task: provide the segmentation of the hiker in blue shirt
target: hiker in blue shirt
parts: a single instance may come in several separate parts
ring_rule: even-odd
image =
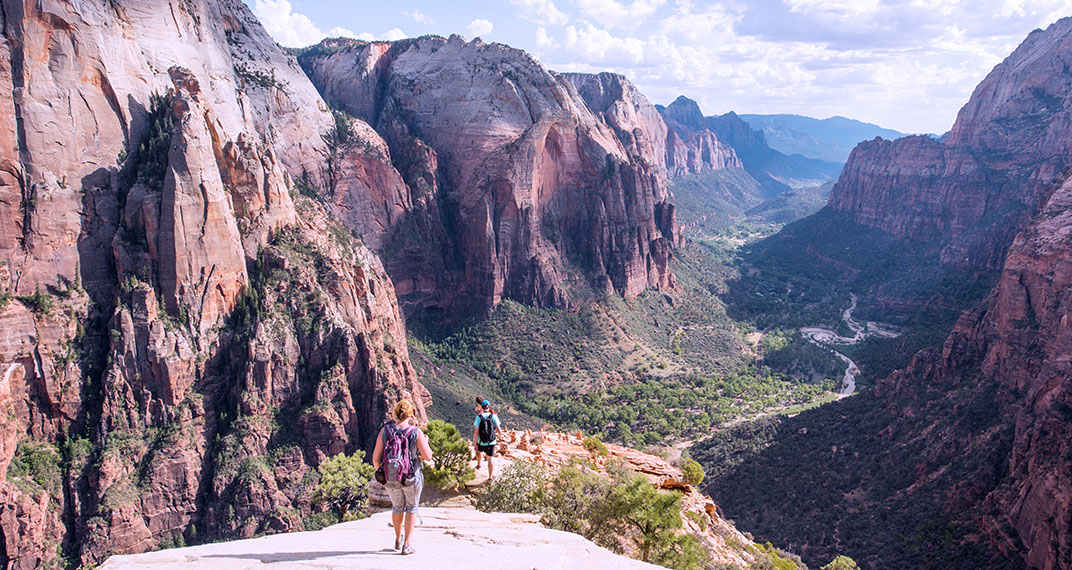
[[[475,409],[478,414],[474,421],[473,441],[476,452],[476,469],[479,470],[483,453],[487,458],[489,481],[494,479],[494,470],[493,459],[497,442],[496,435],[502,433],[501,423],[498,417],[491,408],[489,400],[481,400]]]

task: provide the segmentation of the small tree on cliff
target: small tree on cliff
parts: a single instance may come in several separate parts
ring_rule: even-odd
[[[483,493],[478,496],[476,506],[479,510],[487,512],[540,513],[544,508],[547,483],[547,472],[540,464],[519,458],[505,469],[500,476],[488,485]]]
[[[856,562],[851,558],[843,555],[839,555],[829,563],[826,565],[821,567],[821,570],[858,570],[859,568]]]
[[[364,462],[364,451],[358,450],[351,455],[339,454],[324,461],[318,468],[320,479],[313,497],[314,502],[327,502],[339,515],[342,520],[351,520],[364,517],[368,498],[368,484],[374,472],[373,466]]]
[[[552,479],[549,487],[544,515],[544,523],[553,528],[575,533],[600,544],[615,544],[618,540],[618,535],[612,523],[616,514],[609,509],[607,503],[612,487],[612,480],[592,470],[580,458],[572,458],[570,462],[560,468]]]
[[[607,456],[609,452],[608,449],[598,436],[593,435],[586,438],[583,442],[583,447],[593,456]]]
[[[701,465],[696,461],[690,458],[687,458],[682,461],[681,468],[683,476],[685,482],[691,485],[698,485],[704,480],[705,474]]]
[[[357,137],[353,129],[351,117],[343,111],[333,109],[332,114],[334,121],[332,127],[321,136],[326,145],[327,149],[325,176],[330,194],[334,196],[337,190],[337,186],[342,176],[342,164],[343,154],[355,146]]]
[[[434,458],[432,467],[425,470],[425,474],[430,484],[443,489],[456,489],[474,478],[475,474],[473,469],[469,467],[470,451],[469,444],[460,434],[455,426],[440,420],[431,420],[428,425],[426,431],[428,439]]]
[[[682,526],[680,511],[681,493],[657,490],[643,475],[631,474],[613,488],[609,502],[611,511],[618,514],[626,532],[635,533],[635,542],[640,555],[640,559],[646,562],[650,561],[652,553],[665,547],[673,539],[674,531]]]

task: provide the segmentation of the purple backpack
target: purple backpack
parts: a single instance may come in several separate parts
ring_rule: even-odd
[[[415,475],[415,469],[410,450],[411,436],[415,435],[417,428],[413,426],[409,426],[403,429],[392,423],[385,426],[384,431],[385,442],[384,451],[384,461],[385,473],[387,481],[396,481],[405,486],[410,484]]]

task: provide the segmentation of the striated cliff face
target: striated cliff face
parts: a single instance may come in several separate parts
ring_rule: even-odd
[[[890,402],[908,402],[907,409],[916,409],[919,382],[947,392],[942,397],[958,408],[971,407],[974,402],[986,402],[1008,434],[1007,445],[991,445],[995,429],[977,430],[963,417],[939,417],[919,436],[928,439],[933,450],[920,466],[921,472],[941,473],[943,457],[968,448],[1001,468],[997,475],[983,470],[958,483],[951,499],[953,509],[974,512],[981,522],[980,534],[1006,556],[1022,558],[1030,569],[1072,569],[1072,358],[1072,180],[1066,180],[1044,203],[1039,214],[1013,241],[998,283],[985,305],[962,316],[940,353],[921,353],[904,372],[899,372],[878,387],[879,393]],[[954,441],[946,441],[927,432],[963,434]]]
[[[1037,208],[1041,197],[1062,181],[1072,147],[1072,113],[1067,102],[1072,95],[1072,80],[1065,63],[1072,52],[1072,20],[1067,18],[1032,34],[978,86],[967,104],[961,110],[949,136],[941,143],[925,137],[909,137],[890,142],[879,138],[856,147],[831,195],[830,207],[851,214],[856,222],[902,237],[943,244],[942,262],[962,267],[998,269],[1013,238]]]
[[[657,110],[624,76],[605,72],[600,74],[568,73],[557,75],[573,87],[590,111],[602,119],[613,131],[629,154],[640,158],[651,165],[662,169],[666,168],[668,130]]]
[[[426,37],[390,43],[367,43],[354,40],[327,40],[299,55],[303,67],[328,102],[376,128],[388,144],[391,162],[406,183],[405,200],[385,200],[375,195],[364,207],[378,212],[374,219],[349,218],[350,226],[371,243],[378,241],[407,314],[446,312],[453,315],[482,311],[507,297],[541,306],[561,306],[570,303],[570,283],[582,275],[597,288],[632,296],[649,287],[672,286],[668,262],[678,234],[662,171],[664,140],[646,102],[631,86],[606,95],[603,115],[594,114],[570,82],[551,73],[525,53],[502,45],[453,38]],[[344,185],[335,189],[340,201],[362,202],[358,189]]]
[[[95,563],[111,552],[138,552],[181,540],[231,537],[302,528],[318,463],[329,454],[368,448],[389,403],[405,395],[416,398],[421,415],[428,396],[409,364],[404,329],[391,282],[377,257],[312,200],[291,191],[302,180],[315,185],[333,175],[324,162],[338,148],[325,138],[336,122],[293,58],[281,52],[240,0],[198,2],[88,0],[72,3],[4,2],[0,74],[0,241],[0,475],[0,566],[30,569],[62,560]],[[383,155],[387,146],[371,129],[354,124],[365,156]],[[397,172],[355,162],[353,178],[397,180]]]

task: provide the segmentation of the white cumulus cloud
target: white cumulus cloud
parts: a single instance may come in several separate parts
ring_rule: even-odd
[[[568,26],[566,30],[565,47],[589,63],[619,64],[626,63],[638,64],[644,61],[645,41],[636,38],[626,37],[616,37],[606,30],[597,28],[590,23],[583,27]]]
[[[349,29],[339,26],[332,27],[326,33],[305,15],[294,11],[289,0],[256,0],[252,8],[254,13],[271,36],[281,45],[288,47],[302,47],[315,44],[327,37],[348,37],[368,41],[394,41],[409,37],[400,28],[393,28],[377,36],[368,32],[356,33]]]
[[[307,16],[293,11],[291,3],[287,0],[256,0],[253,9],[254,13],[271,36],[280,44],[287,47],[302,47],[316,43],[327,36]]]
[[[480,37],[491,33],[494,27],[492,23],[485,19],[476,19],[469,23],[467,27],[467,32],[470,38]]]
[[[412,11],[403,11],[402,14],[411,17],[415,21],[420,24],[428,25],[432,25],[435,23],[434,19],[429,16],[419,9],[416,9]]]
[[[388,41],[395,41],[403,39],[407,37],[407,35],[401,29],[397,28],[392,28],[383,34],[377,39]]]
[[[348,29],[336,26],[332,28],[328,31],[327,36],[332,37],[341,37],[358,38],[358,35]]]
[[[521,17],[540,24],[547,25],[564,25],[568,22],[569,18],[559,10],[552,0],[510,0],[511,4],[520,8],[520,13]]]
[[[569,0],[571,24],[555,30],[548,23],[535,27],[534,46],[544,64],[555,70],[592,71],[609,70],[627,75],[652,101],[668,103],[681,93],[698,100],[705,112],[798,113],[818,117],[845,115],[908,132],[945,132],[976,85],[993,66],[1009,54],[1034,27],[1044,27],[1063,15],[1072,14],[1072,0],[987,0],[982,2],[917,0],[695,0]],[[512,0],[518,5],[535,6],[540,0]]]
[[[612,0],[573,0],[574,5],[586,16],[601,25],[611,28],[618,28],[633,29],[646,23],[665,4],[667,0],[635,0],[629,4]]]
[[[554,49],[558,47],[558,42],[548,34],[544,26],[538,26],[536,33],[536,40],[538,48],[547,49]]]

